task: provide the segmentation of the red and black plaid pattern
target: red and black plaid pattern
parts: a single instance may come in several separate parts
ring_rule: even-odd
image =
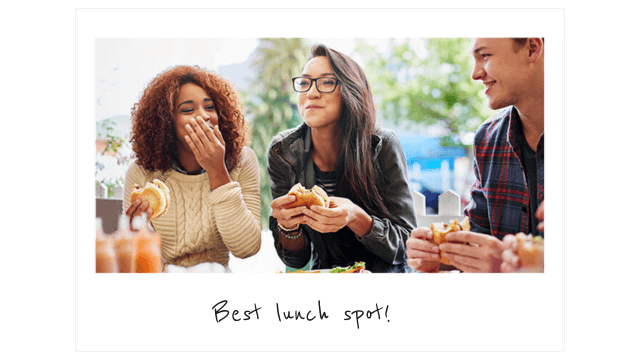
[[[529,194],[525,174],[521,145],[518,134],[522,125],[516,107],[509,107],[485,121],[476,131],[474,145],[474,169],[476,180],[471,190],[471,201],[464,211],[471,221],[471,231],[489,234],[500,239],[506,235],[521,232],[528,233],[532,232],[529,213]],[[536,210],[544,198],[544,133],[540,138],[536,152],[537,174],[537,199]]]

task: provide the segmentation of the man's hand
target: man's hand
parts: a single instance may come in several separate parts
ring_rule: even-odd
[[[445,235],[448,242],[439,244],[439,249],[443,252],[443,256],[451,260],[452,265],[464,272],[481,272],[485,273],[492,272],[500,272],[500,268],[502,261],[502,253],[506,248],[502,241],[492,236],[483,234],[466,231],[458,231]]]

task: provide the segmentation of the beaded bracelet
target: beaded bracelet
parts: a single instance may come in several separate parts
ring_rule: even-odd
[[[301,233],[300,231],[299,231],[293,234],[295,235],[290,235],[283,231],[280,231],[281,234],[286,238],[292,240],[297,238],[300,237]]]
[[[278,226],[280,230],[279,232],[286,238],[291,240],[294,239],[298,238],[301,234],[299,230],[300,226],[299,222],[295,227],[290,229],[285,227],[279,223],[278,222]],[[295,236],[290,234],[295,233]]]

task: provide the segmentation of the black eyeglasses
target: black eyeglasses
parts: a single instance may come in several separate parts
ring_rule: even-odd
[[[338,83],[338,79],[331,77],[321,77],[317,78],[301,77],[296,77],[292,79],[293,83],[293,87],[296,92],[306,92],[310,90],[314,82],[316,83],[316,87],[320,93],[329,93],[334,92],[336,88]]]

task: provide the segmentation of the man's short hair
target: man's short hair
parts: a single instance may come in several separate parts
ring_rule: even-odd
[[[528,38],[512,38],[513,42],[514,42],[513,47],[514,51],[517,52],[524,46],[528,43],[527,42]],[[542,38],[543,43],[544,42],[544,38]]]

